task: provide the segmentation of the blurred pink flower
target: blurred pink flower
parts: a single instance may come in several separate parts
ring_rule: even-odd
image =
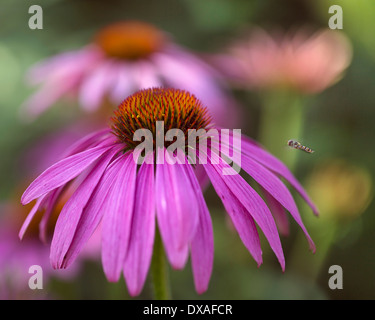
[[[29,98],[23,105],[28,117],[36,117],[61,98],[70,96],[77,97],[82,108],[90,112],[97,110],[106,103],[114,107],[121,103],[123,98],[142,88],[163,86],[168,87],[182,87],[199,96],[206,105],[215,106],[211,113],[217,123],[222,125],[231,126],[229,122],[235,120],[234,102],[223,80],[214,69],[194,54],[172,42],[169,36],[148,23],[136,21],[124,21],[107,26],[98,32],[91,43],[78,50],[62,53],[37,64],[29,70],[27,77],[29,83],[33,85],[41,84],[40,89]],[[228,110],[232,112],[228,118]]]
[[[275,32],[271,34],[262,29],[258,28],[253,30],[248,38],[232,45],[228,54],[219,55],[214,59],[219,67],[239,86],[256,89],[270,89],[287,88],[308,94],[318,93],[337,82],[351,62],[352,50],[349,40],[342,32],[330,30],[320,30],[312,34],[305,29],[301,29],[294,33],[284,34]]]

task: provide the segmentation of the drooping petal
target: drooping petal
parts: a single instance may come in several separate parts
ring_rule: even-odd
[[[113,157],[119,150],[119,148],[113,148],[101,157],[96,164],[91,170],[85,179],[65,204],[57,220],[51,245],[51,251],[50,258],[54,268],[61,268],[63,264],[66,254],[69,249],[80,221],[83,210],[100,180],[109,163]]]
[[[47,169],[31,183],[22,196],[21,201],[24,205],[50,191],[59,187],[77,176],[104,153],[110,148],[107,146],[105,147],[99,146],[73,155],[58,162]]]
[[[308,204],[313,210],[314,214],[319,215],[318,211],[315,205],[311,200],[304,189],[298,181],[286,166],[278,159],[256,144],[252,142],[250,138],[243,136],[242,143],[242,150],[243,154],[248,156],[259,162],[261,164],[274,172],[284,178],[299,192],[302,197]]]
[[[45,199],[45,196],[41,196],[43,197],[38,198],[35,204],[29,213],[22,225],[18,235],[21,241],[28,227],[35,215],[39,210],[41,207],[41,205]]]
[[[134,203],[135,192],[136,172],[137,164],[133,159],[132,153],[128,152],[120,156],[116,166],[118,170],[113,182],[111,189],[108,194],[103,210],[105,211],[102,221],[102,260],[104,272],[108,280],[114,282],[118,281],[123,268],[128,248]]]
[[[243,155],[241,160],[242,168],[260,185],[275,199],[285,208],[287,209],[303,231],[309,243],[310,249],[315,253],[315,246],[303,223],[293,198],[289,190],[288,189],[277,176],[256,161],[249,157],[245,155]]]
[[[156,204],[158,224],[168,258],[172,266],[177,269],[182,268],[186,262],[188,251],[188,246],[194,235],[198,221],[198,206],[196,196],[189,180],[183,167],[186,164],[180,164],[176,163],[172,165],[166,161],[162,164],[157,164],[155,185],[156,195]],[[165,160],[170,155],[166,151]]]
[[[285,236],[288,236],[290,232],[290,226],[287,214],[283,206],[273,197],[265,190],[262,187],[262,192],[265,198],[267,204],[269,208],[275,219],[275,221],[280,233]]]
[[[226,185],[221,176],[216,170],[209,165],[205,165],[205,168],[213,186],[216,192],[221,199],[225,208],[229,215],[243,243],[259,266],[262,264],[262,253],[260,241],[257,229],[253,218],[233,193],[230,188]]]
[[[107,168],[83,210],[73,238],[69,248],[60,267],[65,268],[69,267],[74,261],[86,243],[97,228],[103,216],[107,211],[107,202],[110,201],[108,195],[112,187],[114,181],[119,171],[121,164],[122,157],[119,157],[114,160],[111,163]]]
[[[190,166],[185,166],[186,170],[196,195],[199,208],[199,219],[196,232],[191,242],[191,260],[195,286],[197,293],[200,294],[207,290],[213,267],[214,253],[214,243],[212,223],[211,218],[198,181],[193,170]]]
[[[154,168],[153,164],[149,164],[143,163],[137,174],[136,190],[136,194],[129,246],[124,265],[124,275],[129,292],[133,296],[139,295],[144,285],[151,261],[155,232],[155,202],[154,195],[155,191],[154,186]]]
[[[221,181],[219,185],[225,184],[231,191],[246,210],[253,218],[265,235],[283,270],[285,269],[285,261],[277,228],[271,213],[261,197],[245,182],[243,178],[234,171],[232,175],[222,175],[224,167],[228,173],[231,169],[228,164],[222,163],[213,166],[210,162],[204,167],[207,168],[207,173],[210,177],[211,181],[218,181],[221,177]]]
[[[45,211],[41,220],[39,224],[39,236],[40,240],[44,243],[47,243],[47,230],[49,221],[53,212],[53,210],[56,204],[63,192],[66,188],[69,185],[67,184],[54,190],[49,193],[48,194],[48,201],[45,207]]]
[[[34,219],[35,213],[39,211],[44,210],[42,219],[39,224],[39,238],[43,243],[47,243],[47,231],[48,223],[52,214],[55,205],[60,198],[61,195],[66,189],[69,185],[69,183],[64,185],[47,193],[40,197],[38,199],[35,205],[35,208],[32,209],[23,224],[19,233],[21,241],[30,223]]]

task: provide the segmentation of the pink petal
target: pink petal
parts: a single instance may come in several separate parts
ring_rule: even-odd
[[[105,147],[99,146],[79,153],[63,159],[46,170],[32,182],[22,196],[21,200],[22,204],[26,204],[50,191],[59,187],[77,176],[104,153],[110,148],[107,146]]]
[[[39,225],[39,235],[40,239],[43,243],[47,243],[46,233],[47,231],[47,226],[54,207],[56,203],[60,197],[63,192],[65,191],[68,184],[64,185],[38,198],[36,205],[35,203],[35,208],[32,209],[23,224],[19,233],[21,241],[30,223],[34,217],[36,212],[43,209],[45,211]]]
[[[111,129],[107,129],[95,131],[95,132],[85,136],[72,145],[68,150],[64,152],[64,157],[67,157],[93,147],[100,145],[105,145],[105,141],[108,137]],[[66,184],[56,189],[47,195],[48,200],[48,204],[46,206],[45,211],[39,225],[40,237],[41,241],[45,243],[47,242],[47,226],[54,207],[56,203],[60,197],[61,193],[66,189]]]
[[[244,170],[258,183],[275,199],[285,208],[289,211],[292,216],[304,232],[307,239],[309,243],[310,249],[315,252],[315,246],[303,223],[299,213],[297,207],[291,194],[287,188],[276,175],[275,175],[256,161],[243,154],[241,163]]]
[[[213,165],[209,163],[205,166],[212,182],[213,175],[217,175],[216,179],[221,176],[222,181],[232,192],[257,223],[265,235],[283,270],[285,270],[285,261],[277,228],[271,213],[262,199],[247,183],[244,179],[233,170],[233,175],[222,175],[223,169],[225,168],[231,170],[228,164],[221,163],[223,164]]]
[[[283,206],[273,197],[269,194],[266,190],[262,189],[262,193],[263,193],[266,200],[266,202],[275,219],[276,224],[281,234],[285,236],[288,236],[290,232],[290,227],[288,217]]]
[[[114,148],[101,157],[89,173],[84,181],[80,185],[64,206],[57,220],[51,246],[51,252],[50,256],[52,264],[54,268],[61,268],[64,262],[65,257],[70,247],[81,218],[83,210],[88,202],[93,192],[100,180],[109,163],[113,157],[119,150],[118,148]]]
[[[224,206],[230,217],[243,243],[259,266],[262,264],[262,252],[258,232],[253,218],[246,209],[232,192],[230,188],[224,182],[221,175],[210,165],[206,165],[205,168],[215,190],[223,202]]]
[[[45,200],[45,196],[41,196],[43,197],[38,198],[35,204],[22,225],[18,235],[21,241],[28,227],[35,215],[39,210],[40,209],[43,202]]]
[[[20,115],[24,116],[26,112],[27,117],[36,117],[48,108],[63,96],[71,92],[74,92],[76,87],[79,86],[82,77],[100,58],[97,50],[93,50],[92,48],[85,49],[75,52],[64,53],[39,64],[31,69],[28,78],[34,83],[43,82],[42,87],[27,100],[23,104],[21,110],[25,111]]]
[[[133,296],[139,295],[144,285],[149,268],[153,251],[153,247],[155,231],[155,226],[154,173],[154,168],[153,164],[149,164],[143,163],[137,174],[136,190],[136,194],[129,246],[124,265],[124,274],[129,292]]]
[[[197,96],[209,109],[216,122],[227,124],[229,120],[227,114],[229,105],[234,108],[234,103],[227,93],[222,83],[218,80],[218,76],[215,72],[199,59],[185,50],[175,46],[172,48],[168,48],[165,52],[155,53],[152,57],[160,77],[167,86],[182,88]],[[235,115],[236,112],[232,112],[232,116]]]
[[[181,268],[185,265],[188,251],[187,248],[194,235],[198,221],[198,206],[196,197],[189,179],[182,164],[177,164],[170,165],[166,160],[164,164],[158,164],[156,170],[156,204],[158,224],[168,258],[172,266],[177,269]],[[165,161],[169,155],[166,151]]]
[[[107,196],[103,209],[105,213],[102,220],[102,260],[104,271],[108,280],[112,282],[118,281],[123,268],[130,238],[131,223],[134,205],[136,174],[137,165],[134,161],[131,153],[126,153],[118,158],[118,160],[111,170],[116,170],[117,174],[114,178],[112,186]]]
[[[48,201],[45,207],[45,211],[39,225],[39,236],[40,240],[44,243],[47,243],[47,233],[48,223],[51,217],[54,208],[61,195],[68,185],[68,184],[65,185],[56,189],[52,191],[47,194],[48,197]]]
[[[53,78],[63,75],[68,77],[76,73],[84,73],[87,69],[98,61],[102,59],[102,53],[97,47],[88,46],[84,48],[76,51],[71,51],[59,54],[51,58],[42,61],[32,66],[27,73],[26,77],[29,83],[36,84],[44,81],[48,81]]]
[[[113,85],[110,89],[110,99],[116,104],[120,103],[127,97],[131,94],[138,89],[134,81],[133,72],[133,65],[130,63],[121,62],[116,64],[115,78]]]
[[[68,251],[67,251],[61,266],[61,268],[66,268],[72,264],[86,243],[97,228],[103,216],[107,211],[107,203],[109,199],[108,195],[112,187],[114,181],[118,173],[121,162],[118,161],[123,158],[119,157],[111,163],[104,173],[102,177],[83,210],[73,238]]]
[[[255,143],[252,142],[250,138],[243,136],[242,143],[242,150],[243,154],[252,158],[257,161],[261,164],[274,172],[287,180],[300,194],[303,198],[313,210],[314,214],[318,215],[318,211],[316,207],[309,197],[304,189],[298,181],[293,175],[287,167],[278,159],[260,147]]]
[[[191,260],[196,292],[200,294],[207,290],[213,267],[214,253],[214,244],[212,223],[210,215],[199,184],[191,166],[186,166],[186,170],[196,195],[199,208],[199,219],[196,232],[191,242]]]
[[[212,105],[209,102],[216,99],[215,97],[222,94],[221,93],[214,79],[213,75],[209,74],[196,60],[189,55],[185,55],[183,58],[178,55],[174,55],[166,53],[159,53],[154,55],[153,59],[158,67],[158,71],[165,81],[166,85],[184,88],[201,99],[204,104]],[[183,73],[183,77],[179,76]]]
[[[161,81],[157,75],[156,72],[154,64],[151,63],[145,60],[143,62],[143,60],[134,64],[133,71],[133,75],[135,84],[136,84],[139,89],[153,87],[159,87],[162,85]]]
[[[88,111],[92,111],[97,110],[102,102],[104,97],[110,88],[113,84],[116,77],[116,73],[114,70],[112,61],[107,61],[98,66],[86,77],[82,83],[80,90],[79,96],[79,100],[83,108]]]

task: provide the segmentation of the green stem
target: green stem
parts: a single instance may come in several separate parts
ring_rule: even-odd
[[[260,142],[274,155],[282,161],[292,170],[294,169],[298,154],[297,150],[288,150],[287,141],[291,139],[296,139],[297,141],[300,137],[303,123],[304,112],[303,108],[302,97],[296,93],[289,91],[277,91],[275,92],[267,92],[262,97],[263,102],[261,119],[259,137]]]
[[[163,245],[159,231],[157,227],[156,228],[154,246],[152,261],[151,266],[152,279],[154,292],[154,300],[167,300],[171,299],[170,289],[169,285],[168,268],[167,262],[165,256]]]

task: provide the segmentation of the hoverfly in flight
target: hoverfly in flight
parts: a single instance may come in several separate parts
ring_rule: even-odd
[[[304,151],[308,153],[315,153],[313,152],[315,151],[310,148],[303,145],[299,142],[294,140],[288,140],[288,146],[289,146],[295,149],[299,149]]]

